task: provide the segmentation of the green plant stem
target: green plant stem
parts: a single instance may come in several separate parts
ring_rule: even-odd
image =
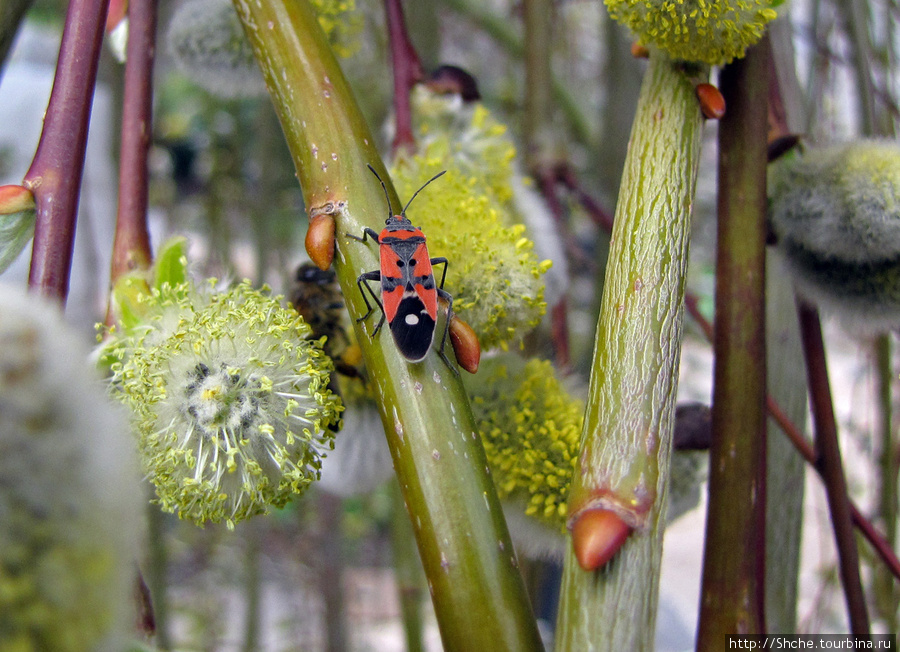
[[[524,38],[528,46],[524,53],[525,77],[524,91],[523,132],[526,165],[531,172],[539,176],[544,168],[549,167],[553,162],[547,158],[552,155],[552,71],[553,3],[549,0],[524,0]]]
[[[243,652],[254,652],[259,649],[261,615],[261,544],[262,534],[259,523],[254,520],[246,523],[244,530],[246,534],[243,538],[244,550],[244,586],[245,618]]]
[[[386,327],[374,338],[369,333],[378,315],[369,322],[356,324],[357,335],[380,410],[398,479],[413,525],[445,650],[540,650],[541,643],[471,411],[456,369],[450,369],[434,350],[420,363],[411,364],[400,356]],[[367,312],[356,280],[360,273],[379,268],[377,245],[370,241],[362,243],[348,237],[383,224],[386,210],[383,189],[366,166],[371,164],[386,183],[393,207],[401,205],[375,147],[375,142],[308,3],[302,0],[236,0],[235,5],[262,69],[288,141],[310,216],[328,214],[336,220],[336,270],[352,318],[360,318]],[[445,316],[437,324],[438,334],[444,329]]]
[[[877,367],[878,402],[880,409],[879,437],[881,443],[878,461],[879,471],[878,512],[887,543],[896,550],[897,536],[898,500],[897,488],[900,471],[900,450],[894,440],[894,433],[892,413],[892,387],[895,376],[892,361],[892,346],[890,334],[877,337],[875,344],[875,352]],[[900,593],[891,576],[885,573],[873,573],[873,587],[875,594],[875,603],[881,616],[887,624],[887,631],[897,631],[900,600]]]
[[[23,184],[34,192],[36,207],[36,221],[28,286],[64,303],[68,292],[76,216],[82,176],[90,113],[108,0],[84,0],[69,4],[53,86],[38,147]]]
[[[803,512],[805,461],[774,422],[770,421],[767,429],[766,484],[766,550],[765,619],[768,634],[794,634],[797,630],[797,606]],[[769,394],[788,412],[793,423],[805,427],[807,416],[806,384],[798,328],[795,316],[793,288],[782,277],[783,262],[775,257],[775,252],[770,250],[767,263],[766,311],[767,369]]]
[[[343,583],[344,570],[342,521],[343,513],[343,500],[339,497],[321,491],[318,497],[318,509],[321,553],[319,577],[319,585],[324,604],[324,614],[326,633],[326,652],[342,652],[347,649],[348,644],[345,617]]]
[[[765,306],[766,168],[767,160],[766,131],[769,64],[769,46],[766,40],[748,49],[746,57],[723,68],[719,82],[729,110],[719,124],[718,205],[718,236],[716,278],[715,364],[712,419],[713,431],[709,470],[709,494],[697,649],[712,650],[727,648],[730,635],[764,633],[764,612],[766,397]]]
[[[636,529],[605,568],[589,573],[579,567],[570,548],[566,555],[556,646],[558,651],[611,650],[647,651],[653,648],[660,557],[680,351],[690,216],[696,182],[702,120],[692,84],[683,69],[660,52],[654,51],[642,86],[617,207],[596,342],[579,462],[569,500],[570,523],[584,510],[601,507],[613,510]]]
[[[765,621],[768,634],[792,634],[797,631],[797,607],[803,515],[805,466],[803,458],[780,432],[774,421],[769,421],[767,429],[766,486],[766,546]],[[766,293],[766,356],[768,394],[782,406],[793,422],[805,430],[807,415],[806,382],[792,285],[783,281],[783,262],[774,248],[767,254]],[[806,113],[802,91],[796,73],[792,31],[788,16],[781,16],[767,29],[772,52],[769,89],[770,137],[802,132],[802,118]]]
[[[495,43],[513,57],[523,60],[527,50],[524,39],[516,32],[509,20],[495,14],[482,3],[471,0],[440,0],[444,5],[468,19],[493,39]],[[564,116],[573,135],[578,142],[593,145],[597,139],[590,124],[585,118],[579,106],[568,90],[557,77],[551,79],[553,98]]]
[[[422,601],[424,590],[424,577],[421,564],[415,546],[414,534],[409,519],[406,514],[402,495],[398,484],[392,482],[391,491],[392,513],[391,534],[394,568],[398,591],[407,652],[425,652]]]
[[[876,124],[875,99],[871,74],[872,56],[872,49],[869,28],[869,3],[856,0],[841,0],[837,3],[845,24],[845,30],[851,47],[855,73],[857,91],[856,96],[860,118],[862,122],[862,133],[870,135],[876,134]]]
[[[806,363],[810,400],[815,432],[816,465],[820,468],[826,491],[836,543],[840,575],[847,605],[851,631],[854,636],[867,637],[870,633],[869,621],[860,577],[858,552],[852,526],[852,518],[838,440],[837,426],[832,404],[823,339],[818,314],[815,308],[801,301],[798,306],[801,333]]]
[[[172,642],[169,630],[169,605],[167,593],[167,583],[168,553],[165,538],[165,516],[157,505],[150,501],[153,496],[152,490],[148,488],[148,499],[146,505],[147,531],[147,570],[145,578],[152,597],[152,603],[155,625],[155,645],[158,650],[172,650]]]

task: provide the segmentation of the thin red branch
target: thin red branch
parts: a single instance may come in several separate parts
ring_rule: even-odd
[[[152,132],[152,78],[155,47],[156,13],[156,0],[130,0],[128,7],[128,40],[125,73],[120,155],[118,209],[110,278],[114,284],[122,274],[135,269],[149,267],[152,259],[147,221],[148,197],[148,173],[147,158]]]
[[[571,168],[567,166],[561,166],[558,172],[558,180],[574,193],[576,197],[593,221],[607,232],[611,234],[613,226],[613,214],[603,206],[584,190]]]
[[[850,508],[853,522],[896,578],[900,581],[900,560],[884,537],[861,512],[851,499]],[[789,418],[774,398],[767,394],[766,399],[767,411],[787,437],[794,447],[801,455],[821,476],[821,472],[816,462],[816,455],[812,446],[797,426]],[[696,322],[709,340],[713,340],[713,327],[699,309],[697,296],[687,292],[685,300],[686,310]]]
[[[832,403],[821,327],[817,310],[809,304],[799,300],[798,307],[801,335],[804,350],[814,425],[816,453],[816,467],[824,481],[837,548],[839,568],[850,620],[851,630],[854,636],[865,637],[870,634],[870,625],[860,578],[858,550],[852,527],[852,519],[838,440],[837,426]]]
[[[385,0],[388,33],[394,77],[394,91],[395,135],[392,147],[394,154],[402,148],[412,152],[415,145],[415,139],[412,127],[412,115],[410,101],[410,94],[415,84],[421,82],[424,76],[420,61],[406,29],[401,0]]]
[[[41,137],[33,160],[23,184],[34,192],[37,212],[29,282],[30,287],[64,302],[68,293],[76,218],[91,106],[96,78],[108,0],[81,0],[69,3],[53,87],[45,116]]]
[[[900,581],[900,560],[884,537],[871,523],[851,500],[850,509],[852,520],[855,525],[869,542],[894,576]],[[773,398],[767,396],[767,409],[770,415],[789,439],[795,448],[809,464],[819,471],[816,461],[816,453],[811,444]]]

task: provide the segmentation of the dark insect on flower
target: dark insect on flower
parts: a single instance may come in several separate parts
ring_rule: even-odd
[[[358,347],[350,341],[344,324],[345,314],[345,303],[335,273],[332,269],[323,270],[313,263],[303,263],[296,270],[294,284],[290,294],[290,302],[311,328],[313,339],[327,338],[323,344],[323,349],[334,361],[336,370],[339,374],[353,378],[361,377],[362,373],[358,366]]]

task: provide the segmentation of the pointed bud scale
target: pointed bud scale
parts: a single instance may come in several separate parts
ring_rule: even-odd
[[[105,27],[107,34],[112,34],[121,24],[126,19],[128,8],[128,0],[110,0]]]
[[[306,250],[311,259],[320,269],[325,270],[330,269],[334,255],[335,220],[330,214],[318,214],[311,219],[305,241]]]
[[[460,367],[470,373],[475,374],[479,366],[481,354],[481,350],[477,334],[467,323],[452,314],[449,328],[449,332],[451,341],[457,361]]]
[[[35,204],[33,193],[28,189],[20,185],[4,185],[0,187],[0,214],[8,215],[28,210],[34,210]]]
[[[711,84],[705,83],[700,83],[695,89],[701,108],[703,114],[706,118],[718,120],[725,116],[726,106],[724,97],[717,87]]]
[[[591,509],[577,516],[572,527],[572,538],[575,556],[581,568],[587,571],[593,571],[605,565],[619,550],[633,529],[627,524],[614,512],[604,509]]]

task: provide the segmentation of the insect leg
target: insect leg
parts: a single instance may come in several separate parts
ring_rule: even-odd
[[[379,242],[379,234],[369,227],[365,227],[363,231],[364,235],[361,237],[355,235],[348,232],[344,234],[347,236],[347,237],[360,242],[366,242],[369,236],[377,242]]]
[[[453,318],[453,312],[452,305],[453,299],[451,295],[442,289],[438,289],[437,291],[440,298],[444,299],[447,303],[446,321],[438,353],[441,358],[454,373],[459,377],[459,372],[454,364],[452,364],[445,352],[445,346],[449,331],[451,319]],[[446,259],[443,259],[445,266],[444,268],[446,272]],[[431,263],[434,264],[434,258]],[[443,278],[442,283],[443,286]]]
[[[430,258],[430,262],[432,266],[439,265],[443,265],[443,270],[440,283],[438,287],[442,289],[444,285],[447,270],[448,262],[447,258],[443,257]]]
[[[372,271],[361,274],[358,278],[357,284],[367,308],[366,314],[355,321],[361,322],[365,320],[373,313],[375,309],[370,303],[366,291],[371,296],[382,313],[380,321],[370,336],[374,337],[384,324],[385,318],[383,306],[375,291],[371,287],[368,282],[381,280],[381,271]]]

